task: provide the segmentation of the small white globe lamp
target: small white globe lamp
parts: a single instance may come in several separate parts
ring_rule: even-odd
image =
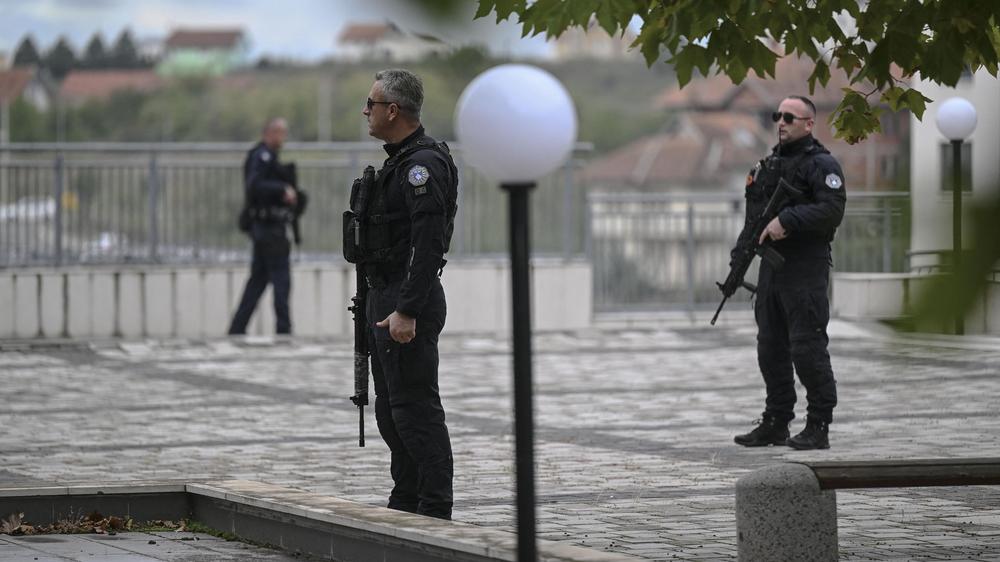
[[[977,125],[977,113],[973,104],[963,97],[953,97],[943,102],[936,112],[936,124],[941,134],[951,141],[953,149],[953,180],[952,184],[953,198],[953,246],[952,260],[953,271],[958,272],[962,259],[962,183],[961,164],[962,146],[965,139],[972,135]],[[964,319],[960,313],[956,319],[955,332],[959,335],[964,334]]]

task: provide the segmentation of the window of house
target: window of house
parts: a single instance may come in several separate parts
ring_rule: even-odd
[[[894,155],[881,156],[881,170],[880,170],[882,178],[888,180],[895,178],[897,167],[897,157]]]
[[[953,187],[954,164],[953,153],[954,155],[952,143],[944,143],[940,145],[941,163],[941,183],[943,191],[951,191]],[[972,192],[972,148],[970,142],[963,142],[961,150],[961,175],[962,191]]]

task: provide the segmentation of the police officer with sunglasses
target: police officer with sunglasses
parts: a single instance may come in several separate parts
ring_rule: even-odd
[[[771,116],[777,127],[778,141],[771,154],[757,163],[746,178],[746,223],[736,247],[750,243],[750,226],[754,218],[759,216],[782,178],[804,193],[801,198],[790,203],[766,227],[758,242],[770,239],[774,249],[785,258],[784,266],[777,271],[766,262],[761,262],[754,308],[758,331],[757,355],[766,390],[765,408],[758,424],[752,431],[735,437],[735,443],[745,446],[787,445],[796,449],[829,449],[828,432],[838,397],[828,349],[827,325],[829,318],[828,282],[832,263],[831,246],[835,231],[843,217],[846,200],[844,176],[839,163],[812,135],[817,110],[811,100],[802,96],[788,96]],[[804,430],[790,438],[788,425],[795,416],[796,391],[794,372],[807,391],[807,415]]]
[[[447,145],[427,136],[419,118],[424,95],[421,78],[403,68],[378,71],[362,112],[368,123],[370,135],[385,142],[386,159],[374,179],[373,191],[362,219],[360,259],[368,286],[367,317],[373,324],[368,335],[375,395],[375,416],[380,433],[391,452],[390,470],[394,485],[388,500],[388,508],[450,520],[453,506],[453,456],[438,384],[438,339],[446,319],[446,300],[440,279],[451,240],[457,208],[458,171]]]

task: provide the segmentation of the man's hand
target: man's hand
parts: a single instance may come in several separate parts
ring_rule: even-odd
[[[402,344],[408,343],[415,338],[416,332],[416,319],[403,314],[397,311],[395,311],[381,322],[377,322],[375,326],[389,329],[390,337],[395,341]]]
[[[759,244],[763,244],[766,238],[770,238],[775,241],[783,239],[787,237],[788,233],[781,224],[779,218],[775,217],[767,225],[761,235],[759,240]]]
[[[288,206],[293,207],[296,205],[297,199],[297,195],[296,191],[293,187],[286,185],[285,190],[283,196],[283,200]]]

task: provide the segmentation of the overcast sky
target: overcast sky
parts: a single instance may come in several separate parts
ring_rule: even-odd
[[[310,61],[333,54],[336,48],[336,37],[346,23],[377,23],[390,19],[405,30],[433,35],[450,44],[486,43],[495,53],[528,56],[544,52],[546,47],[542,38],[520,39],[520,26],[506,22],[498,26],[493,17],[472,21],[477,1],[469,0],[465,12],[450,20],[435,18],[406,0],[39,0],[0,0],[0,50],[11,56],[22,38],[30,32],[40,52],[50,48],[61,34],[66,36],[78,52],[82,51],[92,34],[100,30],[108,47],[125,27],[131,29],[134,38],[165,37],[174,27],[241,27],[250,35],[252,57],[264,54]]]

